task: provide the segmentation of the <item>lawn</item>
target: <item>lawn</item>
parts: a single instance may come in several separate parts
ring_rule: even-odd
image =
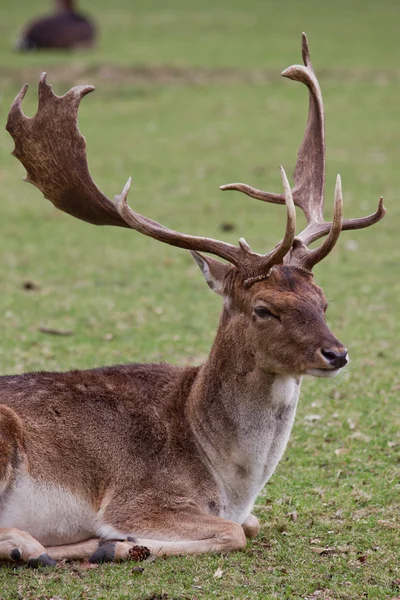
[[[177,230],[236,242],[243,235],[255,250],[266,252],[281,238],[286,217],[282,207],[264,204],[238,194],[219,192],[218,185],[240,180],[271,191],[280,191],[279,163],[291,173],[308,114],[305,87],[278,77],[283,68],[301,61],[300,44],[302,30],[308,33],[312,60],[322,86],[327,124],[327,214],[331,214],[335,176],[342,175],[346,218],[373,213],[381,194],[389,214],[380,224],[360,232],[344,232],[333,254],[314,270],[330,301],[329,321],[335,334],[349,349],[352,364],[337,380],[305,380],[294,429],[282,462],[257,501],[255,512],[262,522],[262,533],[243,552],[221,555],[159,559],[136,566],[130,563],[88,569],[78,564],[63,565],[54,570],[0,569],[0,599],[200,599],[211,598],[272,599],[388,599],[400,597],[400,374],[399,191],[400,137],[400,47],[399,42],[400,4],[395,0],[344,2],[228,0],[134,2],[95,0],[79,3],[97,19],[101,39],[92,53],[17,55],[10,50],[23,22],[43,11],[44,2],[25,0],[0,5],[0,114],[3,123],[12,99],[25,81],[31,84],[23,107],[32,116],[37,107],[36,82],[44,69],[59,95],[76,83],[93,83],[97,90],[82,101],[79,124],[87,139],[89,162],[94,181],[109,197],[120,192],[130,174],[134,178],[129,201],[135,209]],[[0,255],[1,374],[43,369],[62,370],[128,362],[170,361],[176,364],[200,364],[207,356],[217,324],[220,302],[208,289],[187,251],[164,246],[132,231],[92,227],[56,211],[37,189],[21,182],[25,170],[10,154],[14,144],[6,131],[0,132]],[[42,328],[57,329],[69,335],[48,335]]]

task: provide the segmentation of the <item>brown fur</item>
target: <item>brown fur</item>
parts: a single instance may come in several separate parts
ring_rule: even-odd
[[[0,381],[0,401],[4,423],[3,444],[8,444],[7,464],[17,471],[21,462],[31,478],[56,484],[84,499],[98,512],[102,508],[104,521],[117,530],[143,538],[195,540],[205,536],[198,530],[217,530],[224,501],[209,467],[202,443],[204,437],[224,455],[232,454],[251,424],[262,417],[266,397],[278,373],[302,374],[309,368],[326,366],[318,352],[323,345],[340,346],[325,323],[324,314],[326,303],[323,293],[313,282],[311,276],[291,267],[275,267],[269,278],[246,289],[240,276],[231,267],[225,266],[223,276],[227,300],[209,359],[202,367],[176,367],[165,364],[132,364],[63,373],[34,373],[2,377]],[[261,322],[252,311],[261,301],[279,315],[281,320],[269,319]],[[258,530],[253,517],[244,528],[249,536]],[[247,476],[247,467],[237,463],[238,477]],[[283,406],[278,418],[284,420],[286,410]],[[17,457],[11,460],[11,449],[18,450]],[[243,423],[243,412],[251,413]],[[211,269],[216,261],[208,259]],[[221,277],[221,262],[217,270]]]
[[[238,190],[261,200],[286,205],[287,218],[284,239],[271,251],[260,256],[241,238],[237,247],[214,239],[181,234],[133,211],[127,203],[130,180],[112,203],[94,184],[87,165],[85,141],[76,124],[80,100],[95,88],[80,85],[58,98],[42,74],[39,84],[39,107],[36,116],[27,118],[20,107],[28,86],[24,86],[10,109],[7,127],[15,142],[14,154],[27,169],[27,177],[57,208],[89,223],[130,228],[159,241],[190,250],[209,287],[224,298],[224,306],[210,356],[203,366],[182,368],[165,365],[127,365],[66,373],[40,373],[4,378],[0,381],[0,400],[3,404],[4,453],[0,497],[0,559],[23,555],[35,563],[50,564],[48,553],[58,558],[86,557],[94,561],[129,558],[135,545],[147,547],[158,555],[241,549],[247,536],[257,535],[260,526],[251,512],[256,496],[272,474],[285,449],[295,415],[303,375],[332,376],[347,364],[347,351],[334,336],[325,322],[326,298],[309,271],[332,250],[342,229],[357,229],[375,224],[386,214],[381,200],[374,215],[344,222],[341,182],[337,177],[333,222],[324,221],[325,142],[322,95],[310,61],[307,38],[303,33],[302,44],[303,67],[295,65],[282,74],[305,84],[309,91],[310,104],[308,122],[295,169],[293,191],[281,166],[284,194],[267,193],[244,184],[229,184],[221,189]],[[308,226],[296,236],[296,205],[303,211]],[[229,265],[201,255],[199,250],[227,260]],[[307,246],[326,235],[325,241],[313,250]],[[108,543],[98,549],[96,535],[104,537]],[[42,543],[50,547],[44,555]],[[16,532],[17,526],[29,532]],[[33,496],[27,505],[26,494]],[[67,132],[60,138],[57,131]]]

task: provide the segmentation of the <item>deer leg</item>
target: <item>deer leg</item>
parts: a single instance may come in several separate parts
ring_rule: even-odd
[[[56,560],[80,560],[87,559],[93,563],[114,562],[126,560],[143,560],[148,557],[147,549],[153,554],[160,556],[238,550],[246,546],[246,541],[244,528],[236,523],[217,517],[197,513],[189,515],[175,516],[171,519],[165,518],[162,528],[158,528],[154,533],[147,532],[146,537],[134,537],[122,534],[116,539],[104,539],[94,538],[79,543],[49,547],[45,551]],[[118,530],[114,527],[108,528],[117,534],[121,531],[132,531],[133,525],[120,526]],[[258,521],[254,515],[250,515],[253,530],[255,526],[254,520]]]
[[[23,561],[30,567],[49,566],[56,566],[56,561],[65,560],[88,560],[93,563],[97,563],[126,560],[135,560],[139,561],[148,558],[150,552],[146,549],[139,547],[134,539],[129,537],[123,540],[103,540],[99,538],[94,538],[76,543],[49,547],[45,548],[28,533],[14,528],[0,529],[0,561]]]
[[[243,549],[246,545],[246,538],[242,526],[237,523],[218,517],[205,514],[201,512],[194,511],[181,513],[169,513],[160,515],[159,522],[145,528],[140,528],[143,534],[133,533],[137,546],[148,548],[152,554],[159,556],[168,555],[193,554],[211,552],[220,552]],[[107,526],[110,530],[131,532],[138,531],[138,527],[131,523]]]
[[[118,561],[132,559],[142,560],[148,557],[150,553],[138,548],[137,542],[134,538],[127,536],[126,538],[107,540],[99,538],[94,538],[76,543],[50,547],[46,548],[47,553],[51,555],[55,560],[82,560],[86,559],[93,563],[98,563]]]
[[[24,459],[25,451],[25,443],[23,425],[17,414],[12,409],[0,404],[0,499],[12,486],[16,469]],[[30,566],[34,567],[41,566],[55,566],[55,562],[46,552],[45,548],[34,538],[29,533],[13,528],[0,528],[0,560],[24,561]]]
[[[246,536],[246,538],[252,538],[256,537],[259,533],[260,529],[260,524],[258,519],[255,515],[251,513],[245,520],[243,524],[242,523],[242,527]]]
[[[23,561],[32,567],[45,566],[55,566],[56,562],[47,553],[44,547],[28,533],[14,528],[0,528],[0,560]]]

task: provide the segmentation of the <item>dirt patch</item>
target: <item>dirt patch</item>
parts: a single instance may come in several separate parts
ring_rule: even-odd
[[[125,66],[109,64],[93,65],[76,65],[56,66],[49,68],[49,79],[56,84],[74,84],[89,83],[94,80],[120,85],[157,86],[198,86],[214,84],[222,85],[226,84],[247,83],[253,85],[263,85],[280,80],[279,70],[270,68],[263,69],[259,68],[241,69],[237,68],[215,68],[166,66]],[[354,68],[352,69],[320,69],[318,73],[319,81],[363,83],[368,83],[376,85],[386,85],[400,82],[400,69],[382,69]],[[20,84],[26,81],[36,80],[39,75],[37,66],[19,69],[0,68],[0,78],[3,84]]]

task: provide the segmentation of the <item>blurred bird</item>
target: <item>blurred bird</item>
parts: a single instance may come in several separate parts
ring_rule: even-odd
[[[75,9],[75,4],[74,0],[56,0],[55,5],[55,12],[48,16],[34,20],[27,25],[23,34],[16,44],[16,49],[22,51],[32,51],[42,49],[64,49],[89,48],[93,46],[95,35],[95,29],[93,24],[89,19],[78,13]]]

